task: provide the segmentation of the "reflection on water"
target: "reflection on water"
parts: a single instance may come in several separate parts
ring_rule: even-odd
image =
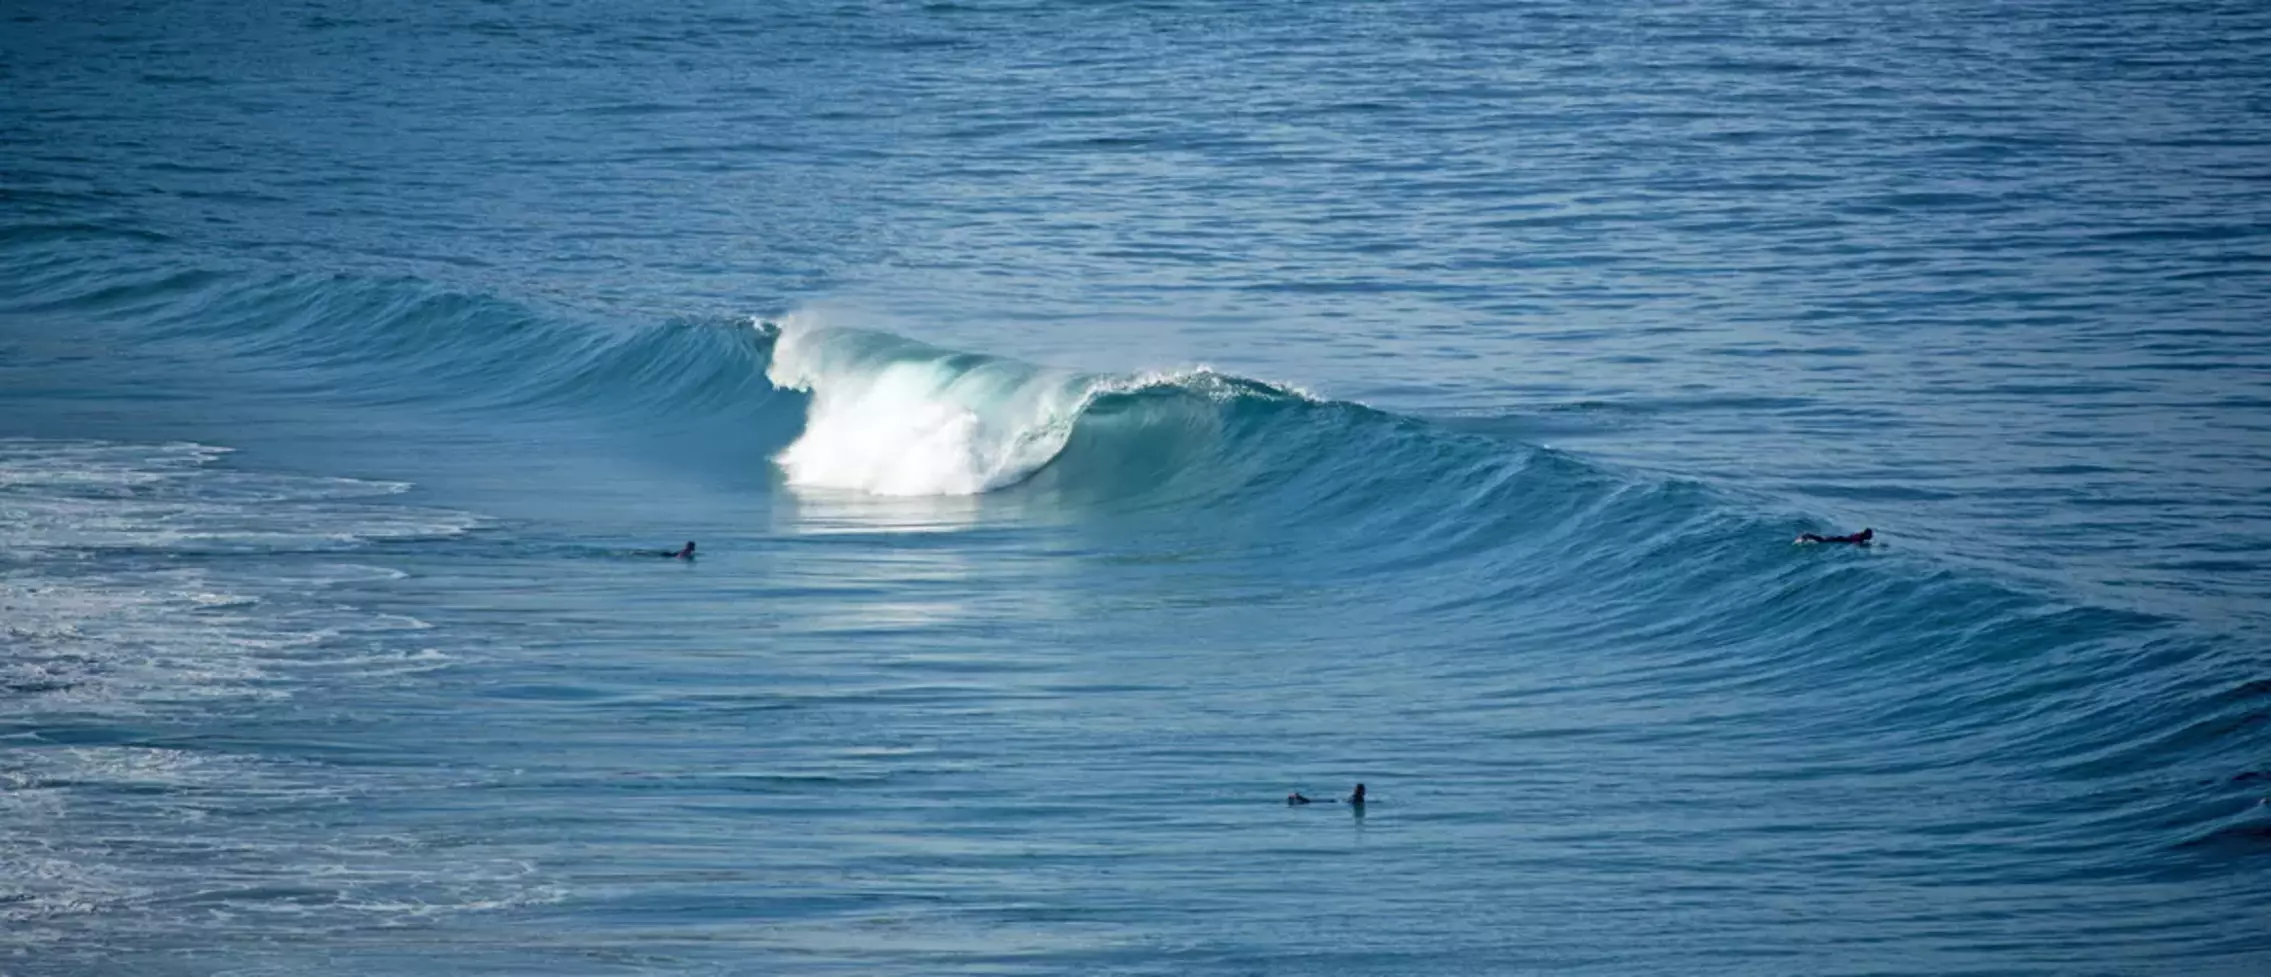
[[[772,530],[779,535],[802,535],[878,533],[935,533],[959,531],[979,527],[991,510],[1002,508],[980,495],[893,496],[846,490],[792,486],[781,494],[772,507]]]
[[[1053,532],[1041,512],[1046,501],[1001,496],[881,496],[861,492],[797,487],[784,490],[771,508],[770,534],[793,553],[798,593],[798,627],[818,633],[914,632],[945,627],[962,630],[1059,615],[1068,566],[1033,543]]]

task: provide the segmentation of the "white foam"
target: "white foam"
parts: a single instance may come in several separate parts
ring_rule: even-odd
[[[1249,397],[1318,400],[1298,387],[1242,379],[1202,366],[1121,376],[1076,373],[995,357],[955,353],[886,334],[823,324],[813,313],[797,312],[775,323],[754,319],[751,325],[776,337],[766,376],[775,386],[811,394],[805,429],[776,459],[792,486],[849,490],[887,496],[954,496],[980,493],[1020,482],[1053,460],[1066,445],[1082,413],[1100,396],[1165,388],[1218,404]]]
[[[356,501],[364,496],[398,493],[403,484],[214,468],[226,449],[185,443],[154,444],[0,439],[0,650],[0,717],[66,709],[75,713],[136,714],[198,702],[283,696],[288,685],[273,680],[276,665],[335,654],[345,635],[366,646],[428,628],[414,617],[372,614],[311,597],[330,585],[400,578],[398,571],[354,564],[230,560],[184,564],[173,558],[185,550],[302,551],[393,538],[461,532],[479,521],[467,513]]]
[[[1062,448],[1079,413],[1094,395],[1097,379],[994,358],[955,355],[879,333],[825,327],[795,315],[782,322],[766,375],[776,386],[812,394],[805,432],[776,458],[792,485],[856,490],[885,495],[968,495],[1014,483],[1048,462]]]
[[[519,862],[446,860],[310,822],[279,829],[274,811],[322,807],[311,802],[400,789],[391,771],[354,772],[221,749],[54,745],[41,734],[87,724],[154,728],[233,719],[261,700],[290,697],[314,684],[402,681],[455,663],[432,644],[429,622],[347,604],[326,588],[401,579],[400,571],[307,555],[373,540],[460,532],[479,522],[469,514],[368,500],[404,491],[404,484],[218,468],[225,449],[191,445],[19,440],[0,441],[0,721],[25,730],[0,751],[0,959],[58,959],[133,929],[188,937],[231,927],[267,933],[278,916],[317,916],[359,926],[400,916],[480,909],[546,897]]]
[[[299,548],[348,546],[371,540],[458,535],[480,524],[479,518],[457,511],[352,501],[407,492],[408,483],[217,469],[209,465],[229,452],[226,448],[184,443],[154,444],[0,439],[0,551],[50,550],[208,548]]]

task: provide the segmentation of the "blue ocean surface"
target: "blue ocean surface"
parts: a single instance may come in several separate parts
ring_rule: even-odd
[[[2271,7],[2258,2],[1196,2],[147,2],[0,6],[0,975],[2029,975],[2271,974]],[[1793,544],[1870,527],[1877,546]]]

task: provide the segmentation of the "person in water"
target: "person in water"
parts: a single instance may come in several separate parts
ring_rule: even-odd
[[[1797,542],[1845,544],[1868,546],[1873,538],[1873,529],[1866,528],[1860,532],[1847,535],[1833,536],[1823,536],[1812,533],[1802,533],[1798,538]]]
[[[689,560],[694,558],[696,546],[695,541],[688,541],[683,548],[675,552],[667,552],[663,554],[666,558]]]
[[[1349,804],[1361,807],[1365,802],[1366,789],[1364,784],[1358,782],[1353,792],[1346,800]],[[1316,802],[1297,791],[1287,795],[1286,803],[1290,806],[1304,805]],[[1331,803],[1332,799],[1328,798],[1326,802]]]

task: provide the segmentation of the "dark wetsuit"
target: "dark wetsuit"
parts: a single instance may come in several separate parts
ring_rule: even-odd
[[[1353,793],[1346,799],[1346,803],[1357,806],[1362,806],[1365,802],[1366,787],[1360,783],[1355,788]],[[1315,801],[1298,792],[1288,794],[1286,801],[1288,805],[1304,805],[1315,803]],[[1335,799],[1327,798],[1325,803],[1334,803]]]
[[[1801,542],[1864,545],[1869,545],[1873,537],[1873,530],[1867,529],[1861,532],[1847,535],[1835,536],[1823,536],[1812,533],[1803,533],[1798,538]]]

